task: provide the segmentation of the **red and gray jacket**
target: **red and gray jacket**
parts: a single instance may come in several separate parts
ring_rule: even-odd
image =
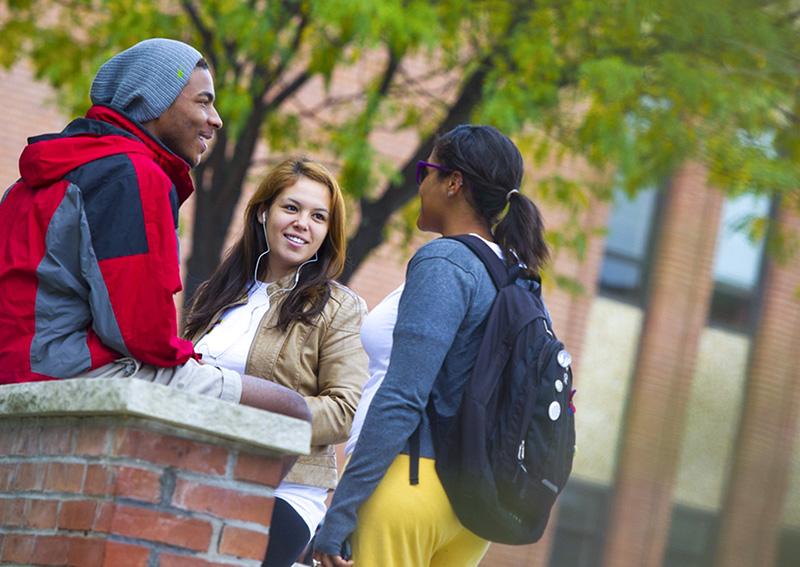
[[[173,295],[181,289],[177,232],[178,206],[194,191],[188,164],[126,117],[108,107],[93,106],[85,116],[70,123],[62,133],[31,138],[20,159],[21,178],[5,194],[0,202],[0,384],[73,377],[126,355],[159,367],[175,367],[196,356],[191,343],[178,337]]]

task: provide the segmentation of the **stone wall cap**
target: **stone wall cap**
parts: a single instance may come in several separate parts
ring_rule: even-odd
[[[55,381],[22,383],[0,386],[0,419],[15,417],[104,416],[137,417],[197,432],[276,453],[297,455],[310,453],[311,425],[302,420],[208,397],[184,392],[162,385],[134,379],[71,378]]]

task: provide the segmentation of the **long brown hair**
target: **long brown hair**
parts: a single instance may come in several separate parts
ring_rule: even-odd
[[[222,263],[209,279],[199,287],[191,303],[184,332],[185,336],[192,337],[205,328],[219,311],[243,297],[251,284],[258,257],[268,246],[258,217],[259,212],[268,209],[283,190],[295,184],[301,176],[322,184],[330,190],[331,206],[328,218],[328,232],[318,252],[318,261],[311,263],[302,270],[297,284],[283,302],[279,312],[278,325],[284,331],[293,320],[309,322],[321,312],[330,296],[330,281],[340,275],[343,270],[346,254],[345,221],[345,207],[341,190],[334,176],[321,164],[305,157],[287,159],[275,166],[261,182],[246,207],[242,235],[226,254]],[[264,257],[259,265],[259,278],[265,274],[268,263]]]

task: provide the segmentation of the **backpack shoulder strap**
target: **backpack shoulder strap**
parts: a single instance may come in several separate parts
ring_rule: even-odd
[[[508,267],[482,239],[470,234],[443,237],[453,240],[459,241],[469,248],[482,262],[486,268],[498,292],[504,287],[511,285],[520,275],[525,267],[522,263],[512,267]],[[535,280],[538,285],[531,292],[537,300],[531,305],[536,318],[544,320],[547,332],[554,337],[556,336],[550,328],[550,319],[545,309],[541,296],[541,279],[537,276]]]
[[[475,236],[468,234],[444,237],[446,238],[460,242],[469,248],[482,262],[486,268],[495,286],[498,290],[510,283],[509,270],[505,264],[483,240]]]
[[[482,262],[486,268],[495,286],[499,290],[510,282],[508,269],[489,246],[479,238],[472,235],[458,235],[445,238],[459,241],[468,247]],[[419,482],[420,432],[419,424],[409,439],[409,483],[416,486]]]
[[[409,481],[410,485],[419,485],[419,469],[420,447],[420,423],[417,427],[409,439]]]

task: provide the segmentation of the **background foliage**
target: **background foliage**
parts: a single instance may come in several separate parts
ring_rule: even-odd
[[[90,80],[102,61],[145,37],[164,36],[185,40],[201,49],[214,69],[219,107],[226,124],[207,160],[195,171],[198,193],[187,287],[190,292],[216,267],[231,218],[262,141],[273,155],[303,150],[333,162],[360,215],[351,235],[346,280],[384,238],[393,214],[407,206],[417,192],[412,176],[415,162],[428,156],[436,134],[466,121],[490,123],[515,137],[533,165],[580,156],[599,173],[591,178],[561,172],[550,176],[529,175],[527,191],[540,199],[557,201],[567,213],[567,223],[550,237],[554,245],[583,253],[588,235],[578,219],[594,199],[608,199],[613,185],[632,193],[651,182],[663,182],[684,160],[695,159],[706,163],[712,183],[733,196],[746,192],[774,195],[795,206],[800,180],[799,88],[800,66],[797,1],[717,0],[379,0],[7,0],[0,8],[0,62],[7,67],[23,58],[30,60],[38,77],[54,86],[65,109],[76,114],[87,110]],[[416,145],[403,149],[407,159],[399,166],[376,149],[380,133],[412,132]],[[769,219],[753,218],[742,224],[757,237],[768,233],[787,251],[786,236],[771,230]],[[312,104],[297,94],[316,87]]]

